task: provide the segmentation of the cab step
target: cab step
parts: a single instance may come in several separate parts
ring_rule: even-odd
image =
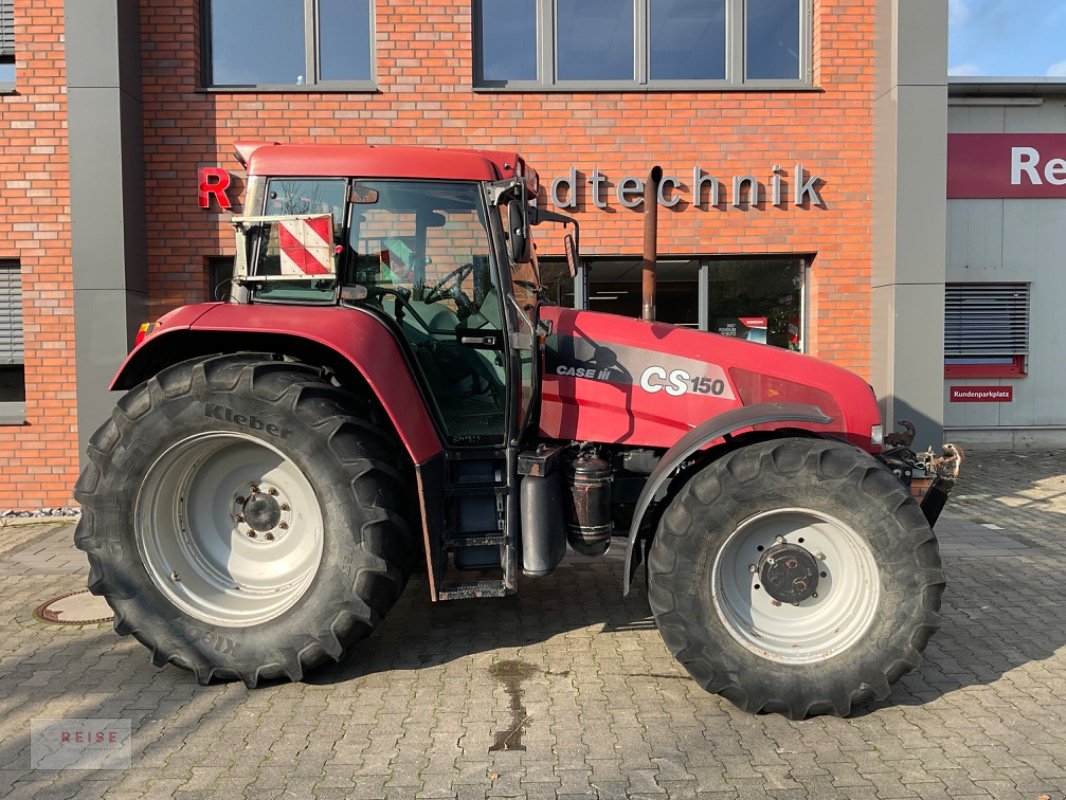
[[[489,483],[468,483],[448,486],[444,490],[446,496],[451,497],[492,494],[497,495],[506,496],[509,490],[507,486],[503,484]]]
[[[508,592],[503,581],[499,580],[479,580],[481,581],[457,582],[445,582],[439,591],[438,596],[439,600],[450,600],[507,596]]]
[[[496,545],[501,545],[505,543],[505,536],[503,531],[481,531],[466,533],[445,533],[443,543],[445,547],[474,547]]]

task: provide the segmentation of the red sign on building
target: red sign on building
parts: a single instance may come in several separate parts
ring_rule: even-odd
[[[948,199],[979,198],[1066,198],[1066,134],[981,134],[957,133],[948,135],[947,195]]]
[[[950,386],[949,393],[950,402],[1013,402],[1013,386],[1009,385],[1003,386],[985,385],[987,386]]]
[[[228,171],[218,167],[201,167],[198,172],[198,201],[201,208],[210,208],[210,197],[214,196],[218,206],[222,209],[231,209],[231,203],[226,192],[231,185],[232,179]]]

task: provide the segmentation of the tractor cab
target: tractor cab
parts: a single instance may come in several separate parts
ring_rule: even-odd
[[[492,180],[418,179],[398,177],[296,177],[267,175],[251,183],[249,195],[260,214],[234,218],[238,253],[232,297],[237,304],[339,306],[374,316],[398,343],[444,446],[440,461],[415,467],[425,475],[426,496],[443,510],[425,517],[440,529],[428,533],[441,546],[430,547],[439,599],[471,593],[506,593],[514,590],[519,521],[515,495],[518,454],[535,432],[533,400],[539,392],[538,312],[540,284],[529,228],[539,221],[574,222],[560,214],[538,211],[529,204],[538,187],[535,173]],[[498,572],[490,581],[445,580],[446,572],[453,569]],[[568,237],[567,251],[573,260],[576,245]]]

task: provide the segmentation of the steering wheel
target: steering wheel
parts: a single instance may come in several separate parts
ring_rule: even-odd
[[[474,269],[474,263],[466,263],[444,276],[428,290],[423,297],[423,302],[430,303],[450,297],[455,299],[458,308],[465,312],[466,317],[478,310],[473,302],[463,294],[459,285]],[[449,292],[444,292],[444,287],[452,282],[456,284]]]

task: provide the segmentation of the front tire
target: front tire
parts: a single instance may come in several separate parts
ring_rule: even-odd
[[[389,610],[404,586],[415,552],[415,540],[404,510],[412,508],[401,458],[392,439],[358,398],[330,383],[317,368],[254,354],[214,356],[174,365],[129,392],[89,443],[89,463],[74,492],[84,508],[75,543],[89,555],[89,588],[111,604],[118,633],[131,634],[151,649],[156,665],[172,663],[194,672],[201,683],[236,677],[252,687],[265,678],[300,680],[306,671],[328,660],[343,660]]]
[[[794,719],[825,713],[847,715],[855,705],[888,696],[892,684],[918,664],[929,637],[938,629],[944,580],[936,539],[916,503],[899,481],[867,454],[846,444],[817,439],[785,438],[755,444],[730,452],[693,475],[672,500],[662,518],[648,559],[649,601],[667,647],[706,690],[722,694],[744,710],[781,712]]]

